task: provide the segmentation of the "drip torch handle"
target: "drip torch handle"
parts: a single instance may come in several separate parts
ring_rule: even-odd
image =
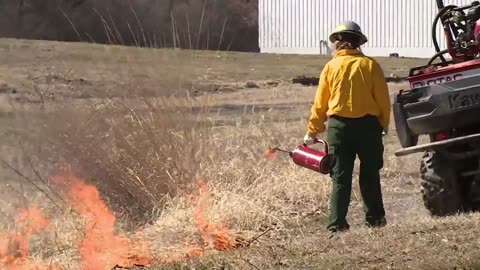
[[[315,139],[314,142],[314,144],[323,144],[324,146],[324,150],[325,154],[329,155],[328,154],[328,150],[329,146],[327,141],[318,139]],[[307,146],[305,143],[304,146]]]

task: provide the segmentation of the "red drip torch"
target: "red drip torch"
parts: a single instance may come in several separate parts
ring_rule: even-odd
[[[310,147],[305,143],[297,147],[292,151],[283,150],[278,148],[273,148],[269,151],[277,151],[281,152],[288,153],[292,159],[294,163],[302,167],[324,174],[330,174],[330,163],[331,157],[328,153],[328,145],[327,141],[315,139],[314,145],[320,143],[324,145],[324,151],[314,149]]]

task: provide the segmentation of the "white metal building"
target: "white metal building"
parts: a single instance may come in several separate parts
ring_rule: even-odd
[[[369,41],[362,49],[367,54],[371,56],[387,56],[392,53],[397,53],[401,56],[408,57],[430,58],[435,52],[431,37],[432,24],[438,11],[435,0],[259,0],[259,40],[261,52],[266,53],[311,54],[330,54],[328,37],[338,24],[345,20],[353,20],[360,24]],[[470,3],[474,0],[445,0],[445,4],[464,5]],[[440,47],[445,48],[444,34],[440,31],[441,23],[439,23],[437,32]]]

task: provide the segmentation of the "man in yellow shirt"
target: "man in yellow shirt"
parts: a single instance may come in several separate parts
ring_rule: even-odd
[[[359,183],[364,206],[366,225],[372,227],[385,226],[386,222],[380,180],[380,170],[383,166],[383,156],[384,148],[382,136],[388,132],[391,105],[386,81],[380,65],[373,59],[364,55],[359,48],[368,41],[356,22],[349,21],[339,26],[331,35],[330,39],[336,52],[333,58],[326,65],[321,73],[319,84],[308,125],[308,131],[304,139],[306,144],[312,144],[316,137],[327,130],[327,140],[330,146],[329,152],[332,156],[331,174],[333,185],[330,203],[330,219],[327,229],[333,232],[348,230],[349,226],[346,218],[350,201],[352,184],[352,176],[356,155],[360,160],[360,168]],[[328,131],[325,125],[328,120]]]

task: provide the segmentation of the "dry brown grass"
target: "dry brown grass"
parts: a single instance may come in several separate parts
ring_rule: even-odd
[[[110,54],[102,55],[103,48],[75,45],[69,47],[56,43],[52,46],[55,54],[64,56],[62,65],[48,54],[40,54],[40,65],[56,67],[56,71],[30,68],[25,56],[33,53],[29,43],[20,42],[13,45],[7,57],[13,71],[0,64],[3,79],[23,91],[35,84],[40,90],[12,105],[5,106],[11,113],[0,114],[2,158],[38,185],[42,192],[6,169],[0,171],[4,179],[0,191],[6,195],[0,201],[3,229],[11,228],[16,209],[31,202],[40,204],[53,217],[54,231],[35,239],[33,254],[38,258],[52,259],[75,269],[79,251],[72,247],[79,236],[79,220],[56,195],[57,189],[40,181],[57,172],[61,163],[70,163],[78,174],[98,186],[107,202],[120,219],[119,228],[128,231],[134,225],[144,224],[143,233],[157,256],[185,249],[185,241],[197,239],[192,205],[187,195],[195,189],[195,177],[204,176],[212,193],[211,206],[206,213],[213,222],[226,221],[234,233],[249,238],[269,231],[248,247],[221,253],[210,250],[205,256],[167,266],[176,269],[450,269],[456,266],[473,267],[478,259],[478,241],[473,236],[480,220],[478,215],[468,215],[443,219],[431,219],[420,202],[418,175],[418,154],[403,159],[394,157],[393,152],[399,147],[392,123],[392,131],[385,139],[385,167],[382,172],[386,210],[389,226],[381,230],[367,230],[364,226],[356,175],[349,220],[353,231],[332,240],[325,231],[330,187],[329,178],[296,166],[284,155],[273,161],[266,161],[262,155],[267,148],[276,145],[291,149],[301,142],[315,88],[289,84],[287,79],[305,72],[318,73],[324,58],[313,59],[301,57],[285,56],[287,64],[283,68],[277,65],[283,58],[276,56],[222,54],[222,60],[212,53],[193,55],[188,52],[154,51],[109,47]],[[145,95],[140,90],[132,95],[122,95],[129,90],[118,86],[137,85],[139,90],[167,77],[162,86],[174,87],[183,78],[197,78],[201,73],[205,75],[198,85],[237,83],[278,80],[278,84],[252,89],[236,89],[187,98],[167,95]],[[110,87],[116,95],[78,98],[76,93],[86,90],[75,78],[93,82],[89,87],[92,94]],[[406,68],[397,66],[398,60],[381,59],[386,70]],[[153,71],[163,63],[179,67],[168,71],[159,71],[159,80]],[[112,57],[121,51],[128,59],[114,61]],[[217,64],[216,73],[212,73],[203,63]],[[53,91],[55,99],[41,98]],[[39,82],[49,76],[55,76],[56,80]],[[403,86],[390,85],[393,93]],[[172,64],[170,57],[180,61]],[[71,70],[62,69],[70,64]],[[12,95],[14,102],[19,95]],[[52,199],[59,207],[52,206]]]
[[[184,95],[187,90],[192,95],[206,92],[213,93],[221,91],[225,93],[245,89],[245,82],[253,82],[261,85],[267,81],[289,83],[295,76],[318,76],[322,67],[329,58],[324,56],[277,55],[258,54],[252,55],[243,53],[191,51],[185,50],[161,50],[134,48],[115,46],[102,46],[77,43],[45,42],[40,41],[34,42],[22,40],[0,39],[0,51],[2,58],[0,65],[0,84],[4,83],[16,88],[19,95],[36,96],[39,91],[51,99],[64,97],[83,98],[91,97],[95,98],[130,97],[155,97],[173,95]],[[408,67],[425,63],[423,60],[403,58],[378,58],[387,76],[393,73],[399,76],[407,76]]]

